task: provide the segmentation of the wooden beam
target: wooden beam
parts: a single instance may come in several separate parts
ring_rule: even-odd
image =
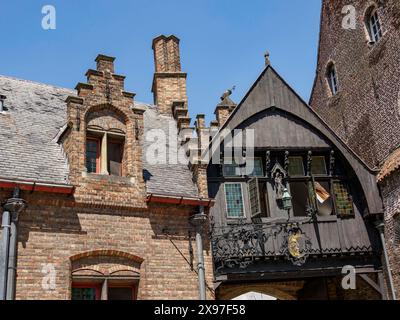
[[[382,295],[381,287],[377,284],[366,274],[358,274],[363,280],[379,293]]]

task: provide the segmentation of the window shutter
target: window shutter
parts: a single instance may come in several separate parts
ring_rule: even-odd
[[[261,204],[260,200],[259,183],[257,178],[252,178],[248,183],[249,198],[250,202],[251,212],[251,216],[252,218],[257,216],[261,214]]]
[[[317,201],[316,196],[315,183],[313,177],[312,179],[308,181],[308,190],[309,202],[309,206],[313,213],[313,214],[317,212]]]
[[[347,186],[344,182],[340,181],[334,181],[333,184],[333,191],[335,198],[335,202],[336,212],[338,216],[347,217],[349,217],[354,216],[354,212],[353,201],[350,194]]]

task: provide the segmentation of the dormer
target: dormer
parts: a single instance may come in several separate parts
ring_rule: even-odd
[[[67,116],[69,129],[63,138],[62,143],[69,162],[69,179],[76,187],[75,195],[78,201],[86,202],[90,200],[91,204],[98,201],[102,204],[119,206],[127,204],[132,205],[132,201],[139,207],[144,206],[145,196],[145,187],[142,175],[142,147],[141,143],[143,132],[143,116],[145,109],[134,105],[134,94],[125,91],[124,86],[125,77],[114,73],[114,62],[115,58],[99,54],[96,59],[97,66],[95,70],[89,69],[86,73],[87,83],[80,83],[76,86],[77,96],[71,96],[67,98]]]

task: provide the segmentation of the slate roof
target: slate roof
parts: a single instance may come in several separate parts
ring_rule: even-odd
[[[6,96],[5,105],[5,112],[0,113],[0,178],[13,179],[59,184],[68,184],[68,163],[62,148],[57,142],[57,136],[62,128],[66,123],[66,98],[70,95],[76,95],[76,91],[4,76],[0,76],[0,93]],[[147,192],[166,195],[198,197],[198,190],[192,179],[192,175],[187,165],[183,164],[171,165],[152,165],[147,162],[145,156],[149,144],[145,142],[143,153],[144,174],[146,182]],[[144,119],[145,132],[151,129],[161,129],[168,133],[168,125],[172,117],[160,115],[155,106],[137,103],[146,108]]]

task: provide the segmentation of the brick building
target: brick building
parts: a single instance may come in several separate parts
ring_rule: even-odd
[[[394,284],[398,298],[400,290],[400,187],[398,170],[400,166],[400,53],[400,2],[396,0],[364,1],[324,0],[322,6],[320,38],[317,70],[310,105],[333,129],[364,161],[371,169],[376,171],[377,177],[380,186],[385,208],[384,218],[385,222],[385,235]],[[356,23],[351,26],[353,17]]]
[[[178,38],[161,36],[153,40],[155,67],[153,90],[156,105],[144,104],[134,101],[134,94],[126,91],[124,87],[125,77],[114,72],[114,58],[100,55],[96,58],[97,67],[86,72],[87,82],[78,84],[73,90],[1,76],[0,85],[2,104],[0,115],[0,201],[4,204],[2,237],[12,240],[0,249],[9,251],[9,261],[1,260],[1,264],[8,272],[6,292],[9,299],[51,299],[199,299],[195,234],[203,232],[190,220],[193,215],[207,211],[211,201],[201,195],[206,194],[203,171],[179,162],[156,163],[148,154],[155,150],[154,141],[148,141],[144,136],[149,132],[164,132],[172,144],[180,144],[182,130],[189,125],[186,91],[186,74],[181,71]],[[207,298],[213,298],[211,254],[208,238],[203,236],[205,276],[208,285]],[[4,220],[6,210],[11,212],[11,236],[5,234],[10,223]],[[18,214],[16,207],[24,202],[27,208]],[[17,233],[17,248],[13,247],[13,237]]]

